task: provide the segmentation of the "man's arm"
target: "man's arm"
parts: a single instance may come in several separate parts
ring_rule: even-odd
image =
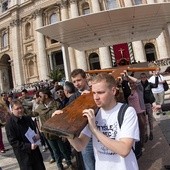
[[[68,140],[70,143],[78,152],[84,150],[84,149],[87,145],[90,139],[89,137],[82,133],[81,133],[79,137],[75,137],[74,139],[68,138]]]

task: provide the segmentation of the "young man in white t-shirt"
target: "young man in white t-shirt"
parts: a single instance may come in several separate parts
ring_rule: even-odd
[[[92,135],[93,145],[96,163],[95,161],[95,169],[98,170],[114,170],[112,169],[121,170],[138,170],[137,160],[133,151],[132,148],[134,146],[135,142],[139,140],[139,135],[138,120],[137,115],[134,108],[130,107],[126,110],[121,128],[119,127],[118,118],[117,120],[119,110],[123,103],[117,103],[115,99],[116,89],[116,84],[115,80],[111,75],[107,74],[99,74],[93,78],[92,83],[92,87],[93,97],[96,104],[100,109],[99,110],[96,117],[93,109],[87,109],[83,111],[83,115],[87,117],[88,121],[88,125],[84,128],[78,138],[68,139],[69,141],[77,151],[82,151],[85,147]]]

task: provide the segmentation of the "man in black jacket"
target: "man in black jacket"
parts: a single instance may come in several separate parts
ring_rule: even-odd
[[[24,116],[24,109],[20,101],[16,100],[12,102],[12,115],[8,121],[7,122],[5,127],[8,140],[13,149],[14,153],[19,164],[21,170],[30,170],[34,169],[45,170],[45,166],[44,165],[42,156],[38,146],[36,142],[37,141],[39,140],[39,135],[37,133],[35,124],[32,119],[28,116]],[[34,137],[32,142],[25,135],[29,128],[33,130],[35,133]]]
[[[155,76],[155,82],[154,84],[148,81],[147,76],[145,73],[141,73],[140,76],[141,82],[144,89],[144,101],[146,109],[146,113],[148,116],[148,120],[150,133],[149,136],[149,140],[153,140],[153,118],[152,103],[156,102],[155,101],[155,99],[151,89],[153,88],[157,88],[158,86],[158,76]]]

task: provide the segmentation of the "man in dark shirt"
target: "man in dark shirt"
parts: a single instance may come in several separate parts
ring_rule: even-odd
[[[13,149],[14,153],[19,164],[21,170],[28,170],[37,169],[45,170],[45,166],[44,165],[42,156],[38,146],[36,142],[37,141],[39,140],[39,135],[37,134],[36,127],[32,119],[28,116],[24,116],[24,109],[20,101],[16,100],[11,103],[12,109],[12,114],[10,118],[7,122],[5,127],[8,140]],[[33,130],[35,133],[32,143],[25,135],[29,128]]]

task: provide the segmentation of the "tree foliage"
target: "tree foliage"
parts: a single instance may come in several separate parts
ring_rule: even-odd
[[[53,70],[52,69],[49,75],[47,76],[51,79],[59,82],[63,79],[61,78],[64,78],[64,71],[60,69],[57,68]]]

